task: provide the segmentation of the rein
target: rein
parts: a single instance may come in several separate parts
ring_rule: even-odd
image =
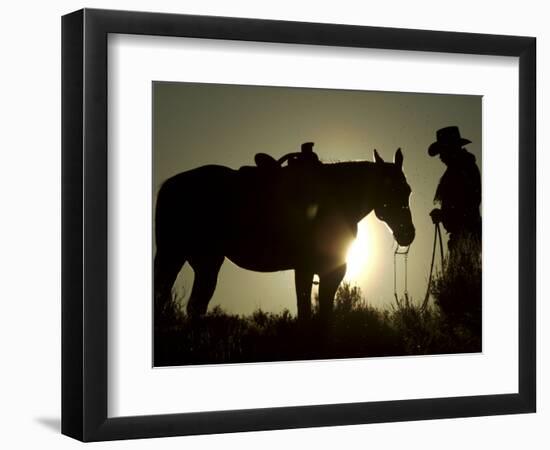
[[[426,294],[423,303],[421,307],[422,310],[425,310],[427,306],[429,298],[433,272],[437,242],[439,242],[440,251],[441,265],[443,266],[444,257],[443,252],[442,238],[441,234],[440,223],[435,223],[434,238],[432,254],[430,271],[429,276]]]
[[[408,272],[407,266],[408,262],[408,256],[410,245],[401,250],[399,244],[398,244],[395,250],[394,255],[394,297],[399,304],[399,300],[397,292],[397,255],[404,255],[404,295],[406,299],[408,299],[407,280],[408,276],[407,272]]]

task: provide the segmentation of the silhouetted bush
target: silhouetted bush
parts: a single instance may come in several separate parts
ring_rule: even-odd
[[[431,293],[433,298],[452,334],[456,335],[455,338],[472,341],[472,346],[476,343],[480,348],[481,344],[482,278],[481,273],[481,254],[479,244],[473,240],[463,239],[457,243],[446,259],[443,270],[436,275],[432,284]]]
[[[392,356],[475,352],[480,351],[479,340],[471,339],[472,333],[448,322],[447,315],[442,313],[438,307],[430,307],[424,310],[407,297],[393,303],[389,309],[381,310],[368,304],[358,287],[343,282],[335,297],[333,320],[330,325],[320,322],[315,304],[312,320],[308,322],[300,322],[287,310],[277,314],[258,310],[248,317],[225,313],[220,307],[214,307],[204,318],[192,320],[179,310],[173,317],[155,328],[155,366],[198,364],[230,363]]]

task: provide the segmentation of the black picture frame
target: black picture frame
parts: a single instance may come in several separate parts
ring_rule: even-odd
[[[529,37],[477,34],[234,18],[84,9],[62,17],[62,433],[83,441],[91,441],[355,424],[536,412],[536,91],[536,38]],[[519,57],[519,289],[518,293],[519,361],[519,393],[457,397],[270,408],[108,418],[107,413],[108,386],[107,377],[107,197],[107,38],[109,33],[217,39],[436,52]]]

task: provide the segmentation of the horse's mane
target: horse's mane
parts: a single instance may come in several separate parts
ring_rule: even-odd
[[[358,160],[354,161],[342,161],[323,163],[321,170],[331,177],[342,178],[343,180],[357,176],[363,177],[366,171],[370,174],[374,173],[374,168],[376,167],[376,163],[364,160]]]
[[[374,164],[374,162],[366,160],[344,160],[346,161],[338,160],[322,160],[323,165],[332,166],[344,166],[355,165],[365,163],[368,165],[370,165]]]

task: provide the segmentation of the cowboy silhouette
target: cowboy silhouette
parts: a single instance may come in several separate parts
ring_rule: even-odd
[[[447,168],[440,180],[434,198],[434,203],[441,207],[431,210],[430,215],[434,224],[441,223],[449,234],[448,247],[451,255],[460,242],[469,241],[477,246],[481,245],[481,218],[479,210],[481,199],[481,177],[479,169],[476,164],[476,157],[467,151],[463,146],[472,142],[462,137],[457,126],[450,126],[438,130],[436,134],[437,140],[429,146],[428,153],[432,157],[438,155]]]

